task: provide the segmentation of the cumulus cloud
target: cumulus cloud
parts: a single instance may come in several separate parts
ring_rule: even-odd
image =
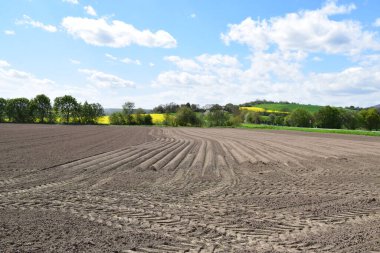
[[[164,59],[173,63],[177,65],[176,66],[183,70],[190,71],[196,71],[201,69],[200,65],[197,64],[194,60],[188,59],[184,59],[178,56],[166,56],[168,57],[164,57]]]
[[[19,25],[28,25],[37,28],[39,28],[48,32],[57,32],[57,28],[55,26],[51,25],[47,25],[42,23],[43,22],[33,20],[32,18],[26,15],[23,15],[23,18],[19,20],[16,21],[16,24]]]
[[[169,33],[163,30],[159,30],[155,32],[148,30],[139,30],[132,25],[118,20],[109,21],[104,18],[94,19],[75,17],[67,17],[62,20],[62,25],[70,35],[76,38],[80,38],[88,44],[98,46],[103,46],[117,48],[121,48],[135,44],[140,46],[151,47],[171,48],[176,47],[177,42]]]
[[[100,102],[103,106],[118,107],[125,101],[126,101],[124,95],[114,89],[107,89],[99,88],[91,82],[91,84],[85,85],[76,85],[72,83],[66,84],[58,83],[50,79],[38,77],[29,72],[17,69],[8,62],[0,59],[0,85],[1,97],[6,98],[11,98],[22,97],[31,98],[39,94],[45,94],[53,100],[56,97],[66,95],[71,95],[77,98],[81,102],[87,101],[96,102]],[[123,86],[123,82],[116,79],[116,82],[120,82]]]
[[[0,68],[3,68],[11,66],[10,65],[7,61],[3,60],[0,60]]]
[[[133,81],[126,80],[114,75],[91,69],[79,69],[79,71],[87,76],[87,80],[92,84],[99,88],[117,88],[134,87],[135,85]]]
[[[373,26],[378,27],[380,27],[380,18],[377,18],[373,24]]]
[[[4,30],[4,34],[7,35],[15,35],[16,34],[15,31],[11,30]]]
[[[221,38],[227,45],[232,42],[236,42],[247,45],[254,51],[265,51],[274,46],[283,51],[323,52],[330,54],[340,54],[353,55],[358,54],[366,50],[380,50],[380,43],[375,32],[365,31],[359,22],[350,20],[333,20],[330,16],[348,14],[357,7],[353,4],[349,5],[342,5],[338,6],[335,1],[328,1],[322,8],[315,10],[309,10],[286,14],[285,16],[273,17],[267,20],[253,20],[250,16],[238,24],[230,24],[227,32],[221,34]]]
[[[166,56],[164,59],[173,63],[179,70],[173,70],[161,72],[153,83],[152,82],[153,87],[163,87],[168,86],[181,89],[190,87],[197,88],[204,90],[206,86],[209,92],[212,90],[219,90],[220,88],[238,83],[237,80],[243,72],[238,67],[240,66],[239,62],[236,58],[232,56],[216,54],[216,55],[203,54],[192,59],[182,58],[178,56]]]
[[[63,0],[61,1],[66,2],[72,4],[79,4],[79,1],[77,0]]]
[[[23,96],[27,97],[41,93],[45,91],[49,91],[53,90],[55,86],[55,82],[49,79],[43,78],[39,78],[31,73],[19,70],[12,67],[11,64],[4,60],[0,60],[0,84],[1,96],[6,98],[10,98]]]
[[[95,10],[92,6],[88,5],[89,6],[85,6],[84,9],[88,15],[95,16],[97,16],[97,14]]]
[[[250,58],[250,65],[246,67],[235,57],[227,55],[212,55],[206,54],[190,58],[183,58],[176,56],[165,57],[165,59],[173,63],[177,69],[161,72],[151,84],[155,88],[169,89],[176,95],[176,102],[183,102],[190,101],[202,104],[211,103],[221,103],[249,101],[259,98],[274,100],[286,100],[307,103],[340,105],[344,106],[353,104],[363,106],[367,106],[377,103],[380,92],[380,57],[374,55],[370,58],[378,62],[369,66],[352,66],[337,72],[303,73],[302,64],[306,56],[299,52],[284,52],[277,50],[270,53],[263,52],[252,54]]]

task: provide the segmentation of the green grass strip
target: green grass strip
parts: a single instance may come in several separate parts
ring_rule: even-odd
[[[308,132],[327,133],[346,134],[355,135],[376,136],[380,136],[380,131],[375,131],[357,130],[337,129],[333,129],[311,128],[294,127],[282,126],[278,126],[259,124],[242,124],[239,128],[258,129],[280,130],[286,130],[297,131]]]

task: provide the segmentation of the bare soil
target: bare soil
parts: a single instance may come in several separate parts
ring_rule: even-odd
[[[223,129],[136,127],[70,126],[23,125],[2,124],[0,128],[0,252],[373,252],[380,251],[380,138],[373,137],[326,134]]]

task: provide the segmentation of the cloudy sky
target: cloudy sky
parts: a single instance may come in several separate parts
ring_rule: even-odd
[[[17,97],[31,98],[38,94],[44,93],[52,98],[66,94],[74,95],[80,101],[99,102],[105,107],[119,107],[126,101],[134,101],[138,107],[151,108],[158,104],[171,102],[207,104],[216,103],[240,103],[258,99],[283,100],[311,104],[346,106],[350,105],[367,106],[380,103],[380,5],[378,0],[342,1],[290,0],[286,1],[252,0],[192,0],[171,1],[167,0],[113,0],[107,1],[93,0],[14,0],[2,1],[0,9],[0,97],[10,98]]]

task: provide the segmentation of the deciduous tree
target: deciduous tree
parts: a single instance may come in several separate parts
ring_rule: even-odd
[[[73,97],[69,95],[64,95],[66,96],[55,98],[54,103],[54,110],[65,120],[65,124],[70,122],[70,117],[74,116],[76,113],[78,109],[78,104],[77,100]]]
[[[45,119],[49,118],[49,114],[52,113],[52,108],[50,98],[43,94],[40,94],[30,101],[31,112],[33,116],[34,120],[35,118],[39,119],[39,122],[42,123],[46,120]]]

